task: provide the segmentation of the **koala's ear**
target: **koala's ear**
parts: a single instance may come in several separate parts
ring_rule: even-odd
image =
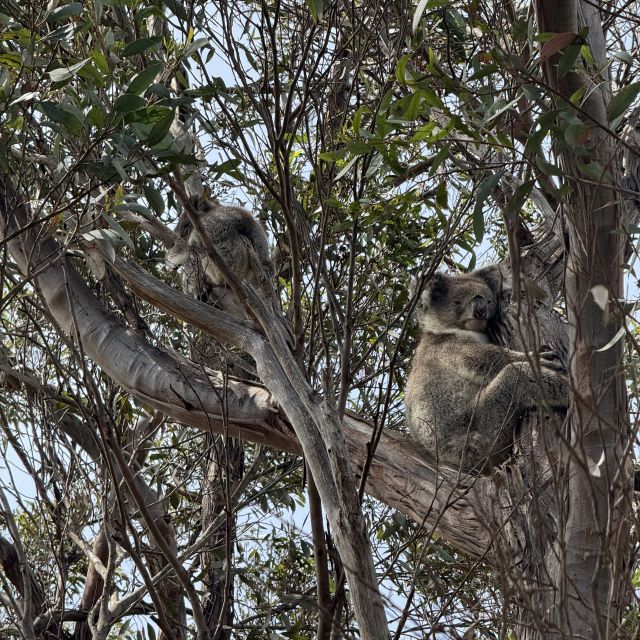
[[[475,271],[472,275],[485,281],[491,290],[497,297],[501,294],[503,286],[503,277],[498,263]]]
[[[424,295],[428,296],[429,301],[433,301],[434,299],[443,297],[447,295],[449,288],[449,277],[447,274],[440,272],[435,272],[427,282],[424,287]]]
[[[209,191],[206,187],[203,192],[198,195],[195,195],[190,198],[191,205],[196,211],[203,212],[208,212],[211,208],[211,201],[209,197]]]

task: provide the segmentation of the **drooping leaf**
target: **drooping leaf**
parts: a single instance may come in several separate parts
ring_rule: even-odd
[[[163,213],[165,209],[165,203],[161,193],[150,184],[149,184],[144,187],[144,192],[148,202],[154,211],[159,215]]]
[[[174,113],[172,109],[166,109],[167,113],[161,117],[161,118],[153,127],[147,139],[147,144],[150,146],[154,146],[161,142],[169,132],[171,126],[175,118]]]
[[[484,235],[485,227],[484,222],[483,207],[485,202],[502,177],[504,172],[500,172],[486,176],[480,183],[475,194],[475,204],[472,216],[472,224],[475,237],[478,243],[482,242]]]
[[[428,3],[429,0],[420,0],[417,7],[413,17],[412,26],[412,30],[414,33],[416,32]]]
[[[23,94],[16,99],[11,102],[10,105],[11,106],[19,103],[32,101],[35,98],[39,95],[38,92],[28,92]]]
[[[132,251],[135,249],[133,242],[128,234],[116,220],[112,218],[108,215],[103,215],[102,218],[106,221],[109,226],[115,233],[120,243],[127,245]],[[126,205],[119,205],[113,209],[115,210],[125,208],[131,208]]]
[[[522,211],[525,202],[529,196],[535,184],[535,180],[529,180],[518,186],[515,191],[512,198],[510,198],[505,209],[505,213],[509,215],[514,215],[519,213]]]
[[[612,98],[607,108],[607,118],[609,122],[613,122],[617,118],[622,115],[625,111],[633,102],[640,92],[640,82],[635,82],[623,88],[614,96]]]
[[[130,57],[130,56],[143,53],[162,42],[162,36],[156,36],[152,37],[146,37],[140,38],[129,44],[123,49],[121,53],[122,57]]]
[[[61,22],[71,17],[79,16],[82,12],[83,6],[82,2],[72,2],[61,7],[54,9],[47,15],[46,20],[50,23]]]
[[[131,81],[126,91],[131,94],[140,95],[149,87],[164,67],[163,63],[154,63],[135,76]]]
[[[561,77],[565,76],[570,70],[574,68],[576,60],[582,47],[574,44],[567,47],[560,59],[558,63],[558,76]]]
[[[48,74],[53,82],[63,82],[70,79],[92,59],[88,58],[69,67],[63,67],[52,70]]]
[[[144,107],[146,103],[144,99],[137,95],[130,93],[125,93],[117,99],[114,105],[114,111],[121,113],[130,113]]]
[[[348,153],[347,149],[338,149],[340,150],[335,150],[324,152],[319,154],[319,158],[327,162],[334,162],[338,160],[343,159]]]
[[[314,21],[317,22],[322,19],[324,7],[324,0],[306,0],[306,3],[309,10]]]
[[[540,62],[543,63],[558,52],[572,44],[578,36],[577,34],[570,32],[562,32],[554,35],[543,45],[540,56]]]
[[[61,106],[51,101],[43,101],[38,106],[51,121],[62,125],[71,135],[78,136],[82,134],[84,127],[82,120],[69,108],[65,105]]]
[[[574,123],[567,126],[564,131],[564,137],[568,144],[573,147],[579,147],[587,142],[589,138],[590,127],[580,122]]]

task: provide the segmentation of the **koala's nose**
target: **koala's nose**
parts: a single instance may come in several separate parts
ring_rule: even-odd
[[[488,313],[488,305],[486,300],[481,296],[477,296],[473,298],[472,303],[473,317],[477,319],[487,319]]]

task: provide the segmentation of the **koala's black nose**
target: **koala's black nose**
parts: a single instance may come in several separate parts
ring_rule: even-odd
[[[472,299],[472,307],[473,317],[477,319],[487,319],[488,313],[488,305],[486,299],[481,296],[477,296]]]

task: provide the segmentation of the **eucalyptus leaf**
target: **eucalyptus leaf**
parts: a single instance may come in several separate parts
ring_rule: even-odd
[[[135,76],[131,81],[126,91],[131,94],[140,95],[150,86],[155,79],[162,71],[164,67],[164,63],[154,63]]]
[[[483,210],[484,203],[490,195],[493,190],[498,184],[505,172],[502,171],[497,173],[489,175],[480,182],[475,194],[475,205],[472,214],[472,222],[474,234],[477,242],[481,243],[484,236],[485,228]]]
[[[173,110],[167,109],[167,113],[154,125],[147,139],[147,144],[150,146],[154,146],[160,143],[167,135],[175,118]]]
[[[152,37],[146,37],[140,38],[129,44],[121,52],[122,57],[129,57],[133,55],[140,54],[154,47],[162,42],[162,36],[156,36]]]
[[[607,118],[609,122],[613,122],[617,118],[623,114],[636,98],[640,90],[640,82],[635,82],[621,89],[617,94],[613,96],[607,107]]]
[[[82,13],[83,7],[83,2],[73,2],[52,10],[46,17],[46,21],[50,23],[65,21],[67,18],[78,16]]]

